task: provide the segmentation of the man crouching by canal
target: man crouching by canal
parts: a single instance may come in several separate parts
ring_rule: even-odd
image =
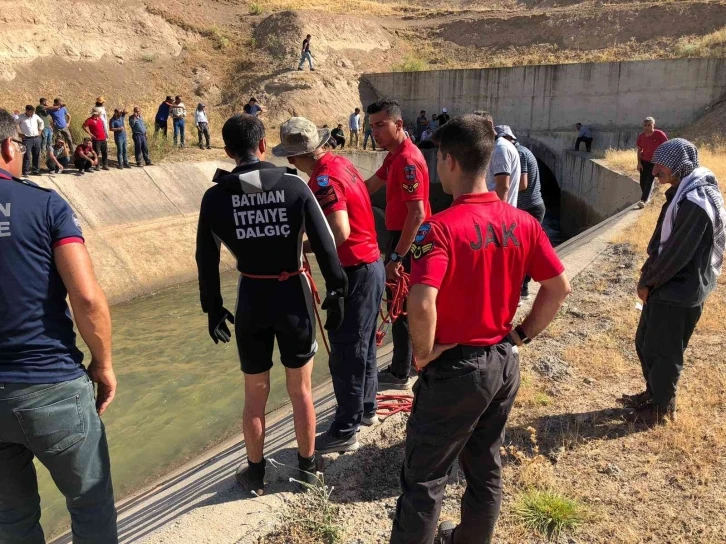
[[[448,474],[458,456],[468,486],[462,500],[461,524],[442,523],[435,541],[442,544],[490,544],[502,499],[501,461],[499,452],[505,426],[520,384],[518,351],[549,325],[571,288],[562,266],[538,220],[502,201],[487,189],[486,171],[496,141],[492,121],[472,114],[453,119],[437,130],[433,140],[439,147],[437,169],[444,191],[454,196],[452,207],[434,216],[420,227],[412,251],[413,258],[408,309],[411,337],[417,364],[422,369],[415,387],[414,411],[408,421],[405,460],[401,476],[402,494],[398,500],[390,543],[420,544],[433,542]],[[523,279],[528,274],[542,285],[530,313],[518,326],[512,328]]]
[[[23,146],[19,143],[13,118],[7,111],[0,109],[0,541],[4,544],[44,544],[44,534],[39,522],[41,514],[34,457],[47,468],[66,501],[71,517],[73,542],[114,544],[118,542],[109,455],[104,426],[100,418],[115,396],[116,380],[112,366],[110,313],[104,294],[96,280],[78,220],[68,204],[55,192],[21,179]],[[66,297],[70,300],[76,325],[91,354],[91,362],[85,370],[82,364],[83,355],[78,348]]]
[[[325,281],[327,296],[322,306],[328,310],[326,328],[334,332],[343,322],[346,276],[337,255],[335,241],[317,200],[305,182],[290,170],[265,162],[266,146],[264,125],[257,117],[239,113],[228,120],[222,130],[226,154],[238,164],[231,173],[218,171],[214,180],[217,185],[209,189],[203,197],[199,219],[196,256],[202,309],[208,316],[209,333],[215,343],[230,341],[231,334],[226,321],[234,324],[241,369],[245,377],[245,399],[243,426],[248,466],[239,476],[241,484],[258,495],[263,494],[266,461],[263,454],[265,433],[265,409],[270,390],[270,373],[275,338],[286,374],[287,391],[292,403],[301,480],[310,483],[315,481],[316,463],[314,449],[316,422],[311,390],[313,358],[316,352],[314,300],[310,280],[303,270],[303,232],[307,235]],[[219,268],[221,242],[235,255],[240,275],[236,315],[232,315],[222,304]]]

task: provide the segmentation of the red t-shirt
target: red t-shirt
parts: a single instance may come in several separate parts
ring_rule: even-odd
[[[645,133],[641,133],[638,137],[636,143],[637,147],[641,149],[641,159],[645,161],[651,162],[655,151],[662,143],[668,141],[668,137],[663,131],[656,129],[651,136],[646,136]]]
[[[104,121],[99,117],[97,118],[90,117],[84,122],[83,127],[88,127],[93,137],[97,140],[106,140],[106,137]]]
[[[520,296],[520,291],[525,275],[529,274],[536,281],[550,280],[563,272],[564,268],[539,223],[532,216],[500,200],[494,192],[479,194],[468,194],[456,199],[450,208],[434,216],[418,230],[412,250],[411,284],[426,284],[438,289],[437,304],[437,320],[435,338],[436,343],[488,346],[499,342],[509,334]]]
[[[76,147],[74,154],[74,160],[79,160],[83,158],[80,154],[82,151],[85,155],[86,154],[93,151],[93,147],[91,143],[89,141],[88,145],[80,144]]]
[[[406,202],[424,200],[425,219],[430,218],[431,212],[429,198],[429,182],[428,167],[420,149],[408,138],[393,152],[389,152],[382,166],[376,173],[377,177],[386,181],[386,199],[385,220],[386,228],[390,231],[402,231],[408,213]]]
[[[326,216],[341,210],[347,211],[350,227],[350,236],[337,250],[342,265],[346,267],[372,263],[379,259],[380,254],[370,198],[364,181],[352,163],[347,159],[328,152],[318,161],[309,181],[309,185]]]

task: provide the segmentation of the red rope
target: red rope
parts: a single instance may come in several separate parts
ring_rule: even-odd
[[[401,270],[401,274],[397,280],[393,282],[387,282],[386,286],[391,295],[391,299],[384,299],[380,313],[382,320],[376,335],[377,346],[382,346],[385,335],[388,333],[393,322],[401,316],[406,314],[404,310],[405,301],[409,293],[410,283],[410,278],[409,274]]]
[[[408,413],[412,412],[413,397],[409,395],[377,395],[378,407],[377,414],[386,417],[386,418],[401,412]]]

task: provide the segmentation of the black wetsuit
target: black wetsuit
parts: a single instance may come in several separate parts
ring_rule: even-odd
[[[277,338],[282,364],[290,368],[300,368],[316,353],[314,303],[310,286],[305,274],[294,275],[283,281],[245,277],[246,274],[272,276],[299,271],[303,264],[303,233],[307,234],[329,292],[345,289],[346,279],[336,251],[335,241],[316,199],[306,183],[292,171],[263,161],[235,168],[231,173],[223,172],[215,177],[216,186],[209,189],[203,197],[199,219],[196,254],[202,308],[205,313],[219,311],[223,304],[219,276],[220,245],[224,244],[237,259],[237,269],[241,272],[235,321],[235,329],[242,370],[250,374],[262,373],[272,368],[273,340]]]

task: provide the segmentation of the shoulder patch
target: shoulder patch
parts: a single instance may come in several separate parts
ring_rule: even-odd
[[[321,187],[325,187],[329,185],[330,181],[330,179],[328,175],[321,175],[316,177],[316,181],[320,188]]]
[[[414,260],[418,260],[428,253],[432,251],[434,247],[434,242],[430,242],[425,244],[420,244],[416,243],[412,244],[411,249],[412,256]]]
[[[334,204],[338,202],[338,198],[336,193],[334,187],[330,186],[326,186],[319,189],[314,193],[317,200],[321,208],[323,209]]]
[[[403,183],[402,186],[403,190],[409,193],[414,193],[419,186],[420,184],[417,182],[413,183]]]
[[[404,169],[404,174],[407,180],[411,181],[411,182],[415,181],[416,177],[416,166],[414,165],[407,165]]]
[[[427,237],[431,230],[431,224],[427,223],[423,223],[419,229],[415,237],[415,243],[419,243],[423,242],[426,237]]]

